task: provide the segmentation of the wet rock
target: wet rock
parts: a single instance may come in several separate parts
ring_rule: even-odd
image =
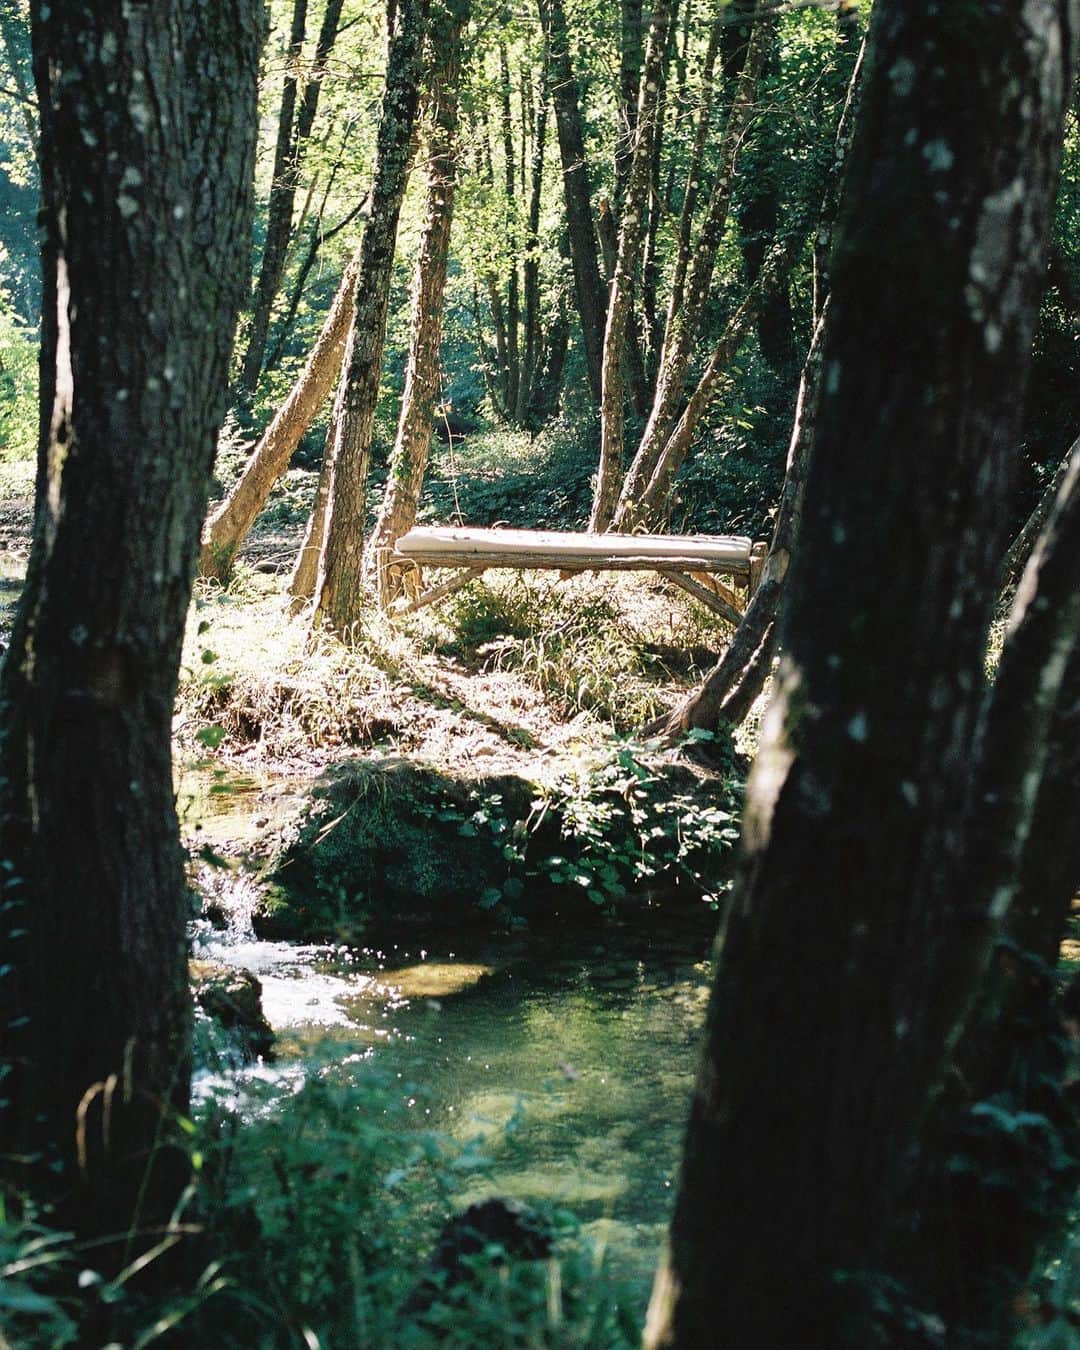
[[[263,1013],[261,999],[261,983],[252,972],[214,962],[190,960],[189,973],[194,1000],[201,1009],[232,1035],[246,1060],[270,1057],[275,1035]]]

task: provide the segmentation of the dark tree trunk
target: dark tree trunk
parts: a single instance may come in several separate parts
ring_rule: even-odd
[[[262,7],[256,0],[157,0],[153,5],[49,6],[35,0],[31,24],[41,117],[45,287],[38,492],[31,565],[3,675],[3,855],[11,869],[3,910],[5,977],[0,983],[0,1011],[7,1075],[0,1114],[0,1163],[6,1178],[54,1196],[59,1223],[89,1237],[166,1223],[186,1175],[173,1130],[188,1101],[190,1016],[185,953],[187,898],[171,778],[170,733],[179,659],[217,430],[223,413],[232,333],[246,275]],[[19,1175],[19,1157],[38,1160],[31,1176]]]
[[[407,179],[421,76],[421,42],[427,18],[427,0],[399,0],[394,12],[390,36],[386,85],[378,134],[371,213],[363,235],[354,316],[334,410],[328,519],[320,562],[317,606],[334,631],[342,634],[358,619],[363,601],[362,560],[365,528],[367,475],[378,392],[398,222]]]
[[[563,0],[539,0],[540,13],[546,36],[551,95],[555,112],[563,174],[564,191],[576,304],[582,335],[590,387],[595,402],[599,406],[602,388],[603,333],[607,306],[607,294],[600,273],[597,236],[592,210],[583,125],[578,92],[569,55],[569,37]]]
[[[1045,261],[1077,9],[1042,0],[942,9],[933,25],[904,0],[877,0],[872,49],[835,257],[813,454],[784,630],[778,689],[749,788],[740,865],[725,921],[667,1257],[653,1292],[647,1346],[844,1344],[840,1305],[880,1263],[931,1089],[941,1074],[947,1041],[974,990],[968,951],[993,918],[963,887],[958,837],[974,775],[985,641],[996,597],[1009,469]]]
[[[966,837],[966,887],[1005,917],[1004,931],[976,1006],[953,1054],[944,1090],[936,1100],[923,1138],[918,1182],[905,1202],[911,1216],[898,1244],[900,1266],[922,1301],[933,1306],[956,1332],[977,1332],[987,1345],[1012,1342],[1015,1299],[1031,1275],[1040,1240],[1049,1226],[1064,1220],[1076,1190],[1080,1127],[1077,1097],[1067,1082],[1070,1042],[1054,987],[1058,951],[1080,874],[1080,644],[1080,454],[1078,447],[1018,592],[982,736],[984,744]],[[987,1125],[1026,1118],[1031,1123],[1023,1143]]]

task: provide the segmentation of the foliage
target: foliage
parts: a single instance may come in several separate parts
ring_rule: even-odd
[[[640,1326],[593,1252],[580,1241],[571,1217],[558,1213],[545,1218],[558,1240],[555,1255],[545,1262],[513,1262],[493,1245],[469,1261],[468,1279],[431,1285],[430,1307],[411,1302],[423,1275],[428,1252],[460,1186],[487,1165],[478,1142],[460,1146],[418,1124],[417,1088],[376,1070],[359,1053],[335,1065],[312,1062],[296,1094],[281,1101],[279,1084],[229,1082],[224,1100],[209,1096],[198,1123],[188,1123],[194,1181],[174,1236],[186,1233],[186,1262],[157,1290],[140,1283],[133,1266],[107,1282],[94,1267],[95,1255],[42,1223],[0,1223],[0,1334],[12,1345],[124,1344],[135,1350],[179,1335],[184,1343],[222,1348],[322,1347],[326,1350],[433,1350],[434,1346],[621,1350],[636,1345]]]
[[[14,312],[5,296],[0,292],[0,461],[9,462],[31,460],[35,456],[38,431],[37,389],[37,336]],[[0,261],[4,255],[0,245]]]
[[[574,766],[543,787],[524,819],[509,814],[499,793],[484,793],[469,813],[448,802],[432,803],[431,814],[441,821],[456,821],[460,835],[492,839],[507,863],[505,880],[482,893],[479,904],[486,909],[500,908],[511,919],[538,910],[536,897],[550,890],[577,895],[605,913],[660,888],[684,887],[714,906],[725,888],[726,858],[738,836],[733,779],[719,780],[713,785],[687,784],[685,790],[672,790],[672,782],[655,763],[650,766],[645,748],[625,741],[597,761]],[[730,773],[734,763],[728,746]]]

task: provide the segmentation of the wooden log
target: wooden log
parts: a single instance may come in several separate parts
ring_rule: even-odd
[[[454,593],[482,575],[485,569],[481,567],[471,567],[408,602],[398,601],[391,605],[388,612],[393,617],[399,617],[414,612]]]
[[[693,596],[736,628],[741,624],[743,615],[738,608],[730,604],[709,588],[694,580],[689,576],[677,571],[664,568],[659,570],[662,575]]]
[[[694,565],[684,569],[747,575],[752,547],[750,538],[735,536],[622,535],[500,529],[480,529],[441,527],[415,527],[397,541],[396,552],[421,563],[437,565],[434,559],[451,557],[460,566],[464,557],[490,559],[502,555],[510,559],[503,565],[521,567],[565,566],[576,567],[594,566],[604,568],[617,566],[618,560],[640,560],[633,565],[646,568],[659,563],[684,567],[688,560]]]
[[[445,552],[426,551],[394,554],[391,561],[400,562],[409,561],[427,567],[459,568],[467,566],[521,570],[536,569],[550,569],[574,572],[595,570],[642,571],[671,569],[686,573],[715,571],[729,576],[748,576],[748,562],[741,565],[694,555],[650,556],[626,556],[595,554],[565,554],[554,556],[544,553],[513,553],[472,550],[464,552],[450,550]]]

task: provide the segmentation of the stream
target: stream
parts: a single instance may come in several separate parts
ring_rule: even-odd
[[[513,936],[474,943],[464,950],[348,950],[211,935],[198,944],[195,955],[248,968],[261,978],[265,1013],[278,1036],[275,1062],[250,1069],[272,1092],[291,1093],[302,1083],[306,1065],[332,1057],[355,1073],[374,1060],[400,1078],[405,1105],[425,1118],[419,1122],[463,1145],[480,1139],[488,1164],[457,1199],[460,1207],[495,1194],[570,1210],[617,1277],[648,1287],[670,1211],[710,973],[707,955],[711,923],[694,931],[647,935],[626,931]],[[197,1092],[224,1086],[205,1073]]]

